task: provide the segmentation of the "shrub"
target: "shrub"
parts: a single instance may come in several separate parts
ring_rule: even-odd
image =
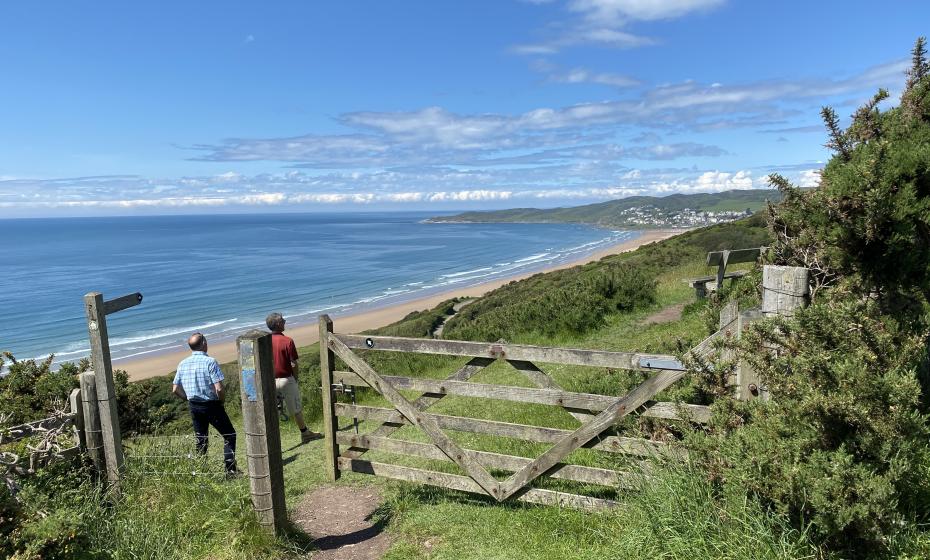
[[[856,112],[848,129],[842,130],[832,109],[824,107],[823,116],[830,134],[828,145],[837,152],[823,170],[819,188],[803,192],[778,175],[772,175],[772,181],[784,194],[782,204],[770,207],[772,228],[778,239],[774,257],[778,263],[807,267],[815,272],[815,289],[845,280],[844,288],[859,294],[876,296],[886,307],[903,305],[917,296],[930,299],[930,64],[926,61],[925,42],[921,37],[915,46],[913,64],[899,107],[881,111],[878,104],[889,96],[883,89]]]
[[[619,311],[628,311],[654,303],[656,285],[653,275],[645,270],[622,263],[615,263],[605,266],[583,267],[541,275],[507,285],[465,308],[449,321],[444,334],[449,338],[492,341],[502,338],[513,341],[530,334],[553,336],[560,334],[576,335],[601,326],[606,314]]]
[[[917,522],[925,522],[930,508],[930,447],[930,425],[921,405],[926,396],[919,379],[927,364],[930,316],[930,77],[922,38],[914,48],[914,63],[900,107],[881,112],[877,104],[888,95],[882,91],[855,114],[849,129],[841,130],[832,109],[822,111],[835,155],[824,169],[820,186],[812,191],[798,190],[778,175],[771,178],[784,194],[783,202],[769,208],[770,227],[776,239],[768,258],[776,264],[807,267],[812,273],[812,305],[789,318],[769,319],[755,324],[739,341],[728,344],[738,358],[750,364],[768,387],[772,401],[735,402],[724,398],[716,403],[709,437],[692,436],[692,445],[719,486],[743,488],[770,509],[788,517],[796,527],[807,526],[810,535],[844,556],[870,556],[889,551],[901,534]],[[742,285],[731,297],[751,297],[753,293]],[[728,364],[719,362],[719,383]]]
[[[86,361],[79,365],[69,363],[63,364],[56,372],[51,369],[53,355],[41,361],[32,360],[18,361],[10,352],[5,352],[0,360],[0,366],[9,361],[9,370],[6,376],[0,377],[0,397],[4,402],[3,411],[11,415],[7,423],[15,425],[51,416],[56,407],[67,406],[70,391],[78,386],[76,374],[89,369]]]
[[[743,359],[748,361],[767,385],[772,396],[771,402],[735,402],[725,398],[716,404],[711,437],[698,445],[715,480],[742,488],[799,526],[809,522],[811,535],[836,549],[877,550],[905,522],[926,513],[930,507],[930,482],[925,478],[930,459],[930,428],[919,410],[920,388],[915,375],[924,345],[921,337],[899,331],[874,303],[854,301],[839,303],[819,303],[797,313],[793,320],[770,320],[753,326],[735,346]],[[778,346],[778,353],[758,350]]]

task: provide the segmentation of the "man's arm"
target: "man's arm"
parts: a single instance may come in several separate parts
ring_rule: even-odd
[[[187,400],[187,396],[183,389],[182,385],[174,383],[176,384],[172,384],[172,394],[178,398],[185,401]]]
[[[217,397],[220,402],[224,402],[225,396],[225,391],[223,385],[224,377],[217,361],[213,360],[209,367],[210,376],[210,380],[213,384]]]
[[[299,371],[299,365],[298,361],[299,357],[296,348],[296,346],[293,340],[291,340],[288,349],[289,358],[293,373],[294,378],[296,379],[298,375]]]

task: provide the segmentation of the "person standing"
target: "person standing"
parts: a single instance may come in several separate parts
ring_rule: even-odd
[[[208,344],[204,334],[195,331],[188,340],[192,355],[179,362],[172,386],[172,393],[182,400],[187,400],[192,419],[198,452],[206,455],[208,444],[208,431],[210,424],[219,432],[224,441],[224,460],[227,476],[234,476],[238,473],[235,459],[236,432],[224,408],[225,389],[223,385],[224,377],[217,360],[207,355]]]
[[[294,419],[300,431],[302,443],[306,443],[323,435],[310,431],[307,427],[302,412],[302,400],[296,376],[299,370],[298,363],[299,359],[294,341],[283,333],[286,321],[280,313],[275,312],[268,315],[266,319],[266,325],[272,333],[272,352],[274,360],[274,370],[277,392],[282,396],[287,411]]]

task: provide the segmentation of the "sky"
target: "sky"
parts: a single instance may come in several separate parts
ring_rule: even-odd
[[[828,104],[845,119],[882,86],[899,98],[914,39],[930,32],[930,1],[585,0],[452,0],[256,2],[0,2],[0,218],[233,212],[435,210],[567,206],[631,196],[767,188],[767,174],[778,171],[803,187],[816,185],[817,172],[830,157],[818,111]]]

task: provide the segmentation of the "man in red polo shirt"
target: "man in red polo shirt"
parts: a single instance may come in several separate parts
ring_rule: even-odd
[[[293,340],[283,334],[285,323],[284,317],[279,313],[271,313],[266,319],[266,325],[272,333],[272,343],[274,363],[274,369],[277,392],[282,395],[288,413],[293,416],[301,434],[301,440],[304,444],[322,435],[308,430],[302,412],[302,401],[299,387],[296,377],[298,369],[298,354]]]

